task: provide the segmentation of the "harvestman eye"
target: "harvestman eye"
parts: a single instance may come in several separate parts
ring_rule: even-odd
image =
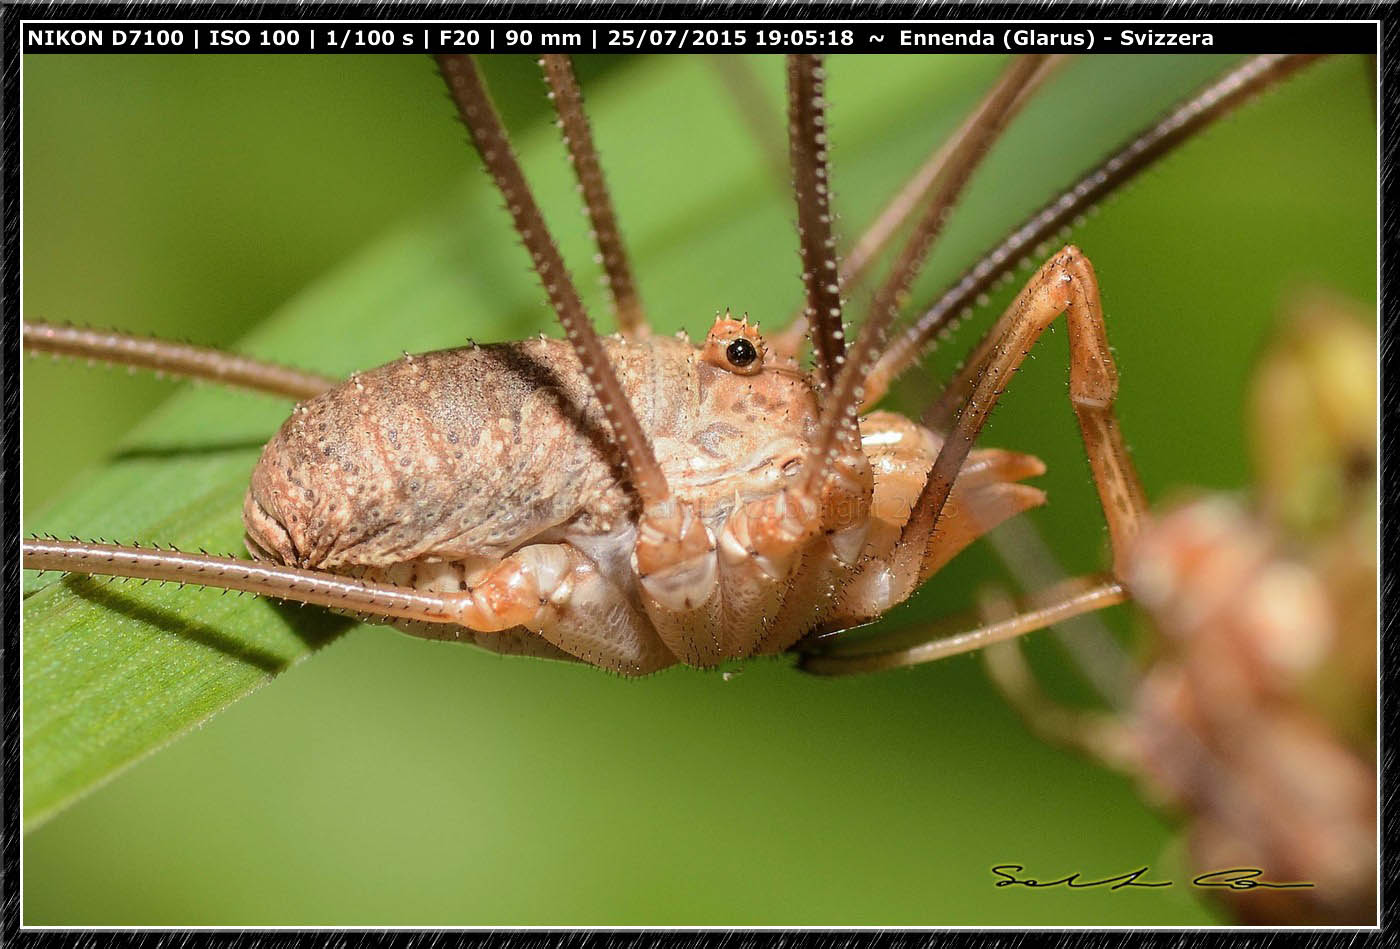
[[[700,355],[703,360],[714,366],[741,375],[750,376],[761,372],[767,348],[763,339],[758,332],[757,324],[750,325],[746,314],[741,320],[734,320],[727,311],[722,315],[717,315]]]
[[[740,338],[731,342],[726,349],[726,357],[732,366],[739,368],[745,368],[751,365],[758,357],[758,351],[748,339]]]

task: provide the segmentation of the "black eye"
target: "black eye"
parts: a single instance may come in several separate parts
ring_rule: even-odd
[[[740,368],[746,367],[753,363],[758,354],[754,345],[748,340],[744,338],[737,338],[728,345],[725,352],[727,360],[734,366]]]

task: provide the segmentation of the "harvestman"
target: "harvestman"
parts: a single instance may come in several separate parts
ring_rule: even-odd
[[[1123,182],[1248,97],[1300,68],[1314,57],[1261,55],[1237,66],[1136,137],[1002,241],[888,348],[884,339],[950,208],[993,140],[1054,67],[1054,57],[1019,58],[839,264],[829,212],[823,65],[817,56],[788,58],[790,151],[806,304],[795,324],[768,341],[746,319],[719,316],[701,346],[648,332],[571,66],[564,56],[541,61],[599,248],[622,332],[601,339],[583,307],[470,56],[439,56],[439,66],[478,152],[498,189],[567,336],[414,355],[340,381],[198,347],[26,321],[25,347],[206,378],[303,400],[263,451],[244,503],[245,538],[254,561],[48,538],[23,542],[24,567],[200,584],[341,609],[430,638],[463,640],[500,652],[579,660],[626,674],[646,674],[679,662],[697,666],[800,648],[808,671],[832,673],[925,661],[1012,637],[1127,598],[1123,584],[1146,503],[1112,408],[1118,384],[1091,262],[1072,245],[1053,255],[1036,273],[921,421],[871,409],[942,328],[1034,248]],[[1031,455],[972,447],[989,414],[1039,335],[1064,313],[1070,336],[1070,393],[1112,542],[1112,572],[1075,578],[1040,593],[1015,617],[910,649],[890,650],[877,638],[851,645],[825,635],[865,623],[903,601],[962,549],[1002,521],[1044,503],[1043,493],[1019,482],[1044,470]],[[848,350],[841,297],[862,280],[879,252],[909,220],[913,228]],[[815,361],[810,374],[797,361],[808,334]]]

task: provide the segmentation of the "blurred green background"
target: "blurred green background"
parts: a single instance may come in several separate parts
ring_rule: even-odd
[[[743,663],[734,677],[679,669],[633,683],[582,667],[504,658],[361,626],[274,683],[105,785],[24,838],[23,912],[28,924],[1200,924],[1223,918],[1191,893],[1170,822],[1143,804],[1132,782],[1031,738],[970,656],[894,674],[828,681],[797,675],[785,660]],[[24,60],[24,314],[222,344],[340,374],[418,350],[553,330],[535,284],[426,59],[397,57],[29,57]],[[1122,376],[1122,422],[1153,501],[1250,481],[1241,403],[1252,361],[1282,299],[1311,282],[1375,303],[1375,120],[1365,63],[1345,57],[1318,65],[1228,120],[1110,202],[1071,235],[1096,264]],[[789,198],[708,59],[582,58],[578,66],[645,300],[658,326],[700,333],[725,305],[780,324],[800,298]],[[245,472],[287,408],[276,400],[31,359],[24,375],[24,529],[186,543],[186,537],[129,537],[128,510],[82,502],[104,459],[171,470],[202,456]],[[916,296],[922,300],[1085,165],[1226,64],[1224,57],[1090,57],[1069,64],[1022,116],[974,182]],[[838,229],[851,237],[984,89],[1002,65],[996,57],[832,57],[829,84]],[[1060,331],[1038,347],[992,422],[985,441],[1040,454],[1051,504],[1031,516],[1067,572],[1104,564],[1104,532],[1065,391],[1067,347]],[[606,315],[574,195],[531,59],[491,60],[488,76],[594,313]],[[1015,583],[981,544],[884,622],[893,630],[965,607],[978,585]],[[1011,861],[1041,875],[1117,873],[1148,864],[1177,886],[1145,892],[996,890],[989,866]],[[1074,702],[1092,697],[1048,635],[1028,645],[1054,693]],[[970,327],[895,395],[914,408],[974,337]],[[781,107],[781,60],[752,58],[774,116]],[[436,276],[430,286],[364,281],[391,260],[393,273]],[[1016,289],[1008,285],[978,314],[977,330]],[[128,431],[159,404],[171,423]],[[1108,619],[1127,635],[1135,620],[1122,609]],[[326,321],[327,301],[346,301],[343,317]]]

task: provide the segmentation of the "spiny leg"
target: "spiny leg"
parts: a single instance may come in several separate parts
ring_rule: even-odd
[[[454,609],[439,595],[312,570],[263,562],[151,548],[34,538],[22,542],[22,565],[24,569],[61,571],[86,574],[185,583],[250,593],[384,617],[433,622],[452,622]]]
[[[926,208],[916,220],[911,234],[896,259],[885,281],[877,291],[867,314],[867,325],[893,317],[941,233],[948,213],[993,143],[1013,116],[1017,102],[1024,100],[1027,90],[1040,71],[1047,56],[1019,56],[1006,74],[960,129],[948,159],[947,167],[929,197]]]
[[[22,541],[23,568],[181,583],[257,594],[292,602],[318,605],[381,619],[430,624],[421,630],[410,625],[406,631],[444,639],[443,625],[461,628],[463,632],[494,633],[524,627],[580,659],[627,675],[645,674],[675,663],[673,658],[640,615],[583,554],[566,545],[535,545],[521,549],[490,569],[466,590],[436,591],[266,562],[157,549],[35,538]]]
[[[1066,57],[1062,56],[1017,57],[959,127],[930,154],[923,164],[889,201],[840,262],[839,285],[848,295],[869,275],[873,262],[916,211],[930,201],[935,185],[948,174],[960,175],[965,179],[980,158],[979,151],[967,147],[968,140],[984,136],[991,122],[998,128],[1005,126]],[[806,337],[808,327],[804,311],[799,311],[772,341],[775,351],[795,357]],[[1029,79],[1025,74],[1025,60],[1038,60]],[[953,166],[955,161],[970,159],[970,164],[963,172]],[[1006,103],[1004,113],[998,114],[990,105],[995,102]],[[1018,89],[1008,102],[1005,93],[1012,86]]]
[[[508,137],[470,55],[438,55],[436,59],[454,101],[483,162],[497,186],[557,316],[575,350],[605,414],[635,490],[647,508],[669,497],[667,481],[586,312],[510,145]]]
[[[302,400],[313,397],[335,386],[339,380],[290,367],[221,351],[217,349],[112,331],[60,325],[26,319],[23,323],[23,343],[26,354],[46,353],[152,370],[158,373],[216,382],[234,387]]]
[[[986,254],[879,362],[867,383],[867,405],[881,399],[891,380],[915,361],[923,348],[961,312],[1015,266],[1023,254],[1058,231],[1102,197],[1241,102],[1313,61],[1317,56],[1259,56],[1234,69],[1178,107],[1092,171]],[[1100,450],[1088,449],[1114,548],[1116,571],[1120,571],[1143,509],[1141,491],[1112,415],[1111,398],[1099,405],[1075,405],[1087,446],[1098,442]],[[925,417],[925,423],[946,431],[957,408],[982,403],[980,385],[993,365],[997,346],[1015,318],[1014,306],[986,336],[967,365]],[[932,472],[928,488],[946,495],[947,486],[935,486]],[[956,477],[956,466],[951,466],[944,478]],[[915,516],[928,517],[927,506]]]
[[[960,320],[979,297],[1016,269],[1038,246],[1051,239],[1111,193],[1238,106],[1321,57],[1314,55],[1258,55],[1236,66],[1170,110],[1165,116],[1138,134],[1055,197],[984,254],[882,354],[865,381],[865,407],[873,406],[886,394],[894,380],[918,362],[923,352]],[[951,419],[951,410],[961,403],[960,394],[950,389],[930,418],[935,427],[942,429]],[[996,334],[992,331],[984,340],[983,345]]]
[[[470,56],[438,56],[443,75],[483,161],[499,189],[551,301],[602,406],[642,504],[635,554],[641,570],[661,571],[714,549],[714,537],[689,504],[676,502],[649,443],[588,318],[511,149],[504,130]]]
[[[574,169],[583,195],[594,238],[597,243],[620,330],[626,337],[645,336],[649,331],[629,264],[579,88],[569,57],[565,55],[543,55],[540,61]]]
[[[828,390],[834,384],[845,356],[840,292],[830,205],[830,184],[827,165],[828,141],[826,128],[824,90],[825,71],[821,57],[809,55],[788,56],[789,146],[797,211],[797,222],[808,325],[811,329],[818,381]]]

